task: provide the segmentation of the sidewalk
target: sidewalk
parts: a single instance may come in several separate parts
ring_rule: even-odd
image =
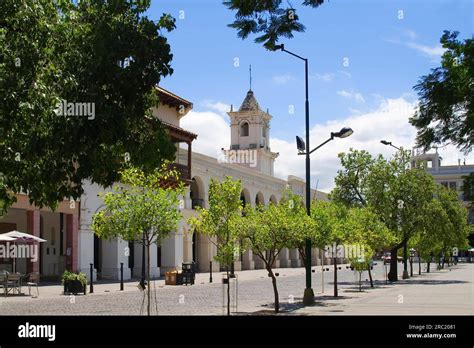
[[[458,265],[448,269],[415,275],[410,279],[400,281],[359,292],[347,289],[340,291],[338,300],[331,296],[316,296],[316,306],[295,309],[291,314],[310,315],[474,315],[474,264],[458,264]]]
[[[43,283],[39,288],[39,297],[36,297],[36,288],[32,286],[31,293],[31,298],[28,294],[28,286],[22,286],[22,291],[23,295],[19,296],[18,295],[12,296],[10,295],[6,298],[0,294],[0,303],[4,300],[9,302],[41,299],[56,298],[62,296],[64,287],[60,284],[56,283]],[[115,293],[134,292],[139,292],[138,285],[139,279],[124,281],[124,291],[120,290],[120,281],[99,281],[93,284],[93,294],[89,294],[90,285],[87,286],[87,296],[104,295]],[[264,279],[268,278],[268,272],[264,269],[253,270],[235,271],[239,281],[249,281],[257,279]],[[305,268],[282,268],[278,269],[274,269],[274,273],[279,273],[279,277],[294,276],[301,275],[302,277],[305,273]],[[209,272],[205,273],[197,273],[195,279],[195,283],[194,287],[206,284],[209,284]],[[179,290],[182,286],[165,285],[165,278],[161,278],[152,281],[157,289],[165,288]],[[213,284],[220,284],[223,276],[226,272],[212,272]],[[314,266],[313,269],[316,269],[316,273],[321,273],[321,267]]]

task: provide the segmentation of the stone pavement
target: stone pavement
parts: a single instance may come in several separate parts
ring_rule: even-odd
[[[358,293],[357,277],[355,273],[342,266],[338,274],[340,298],[336,299],[332,298],[333,284],[333,267],[328,265],[330,272],[324,272],[324,295],[321,291],[322,277],[321,267],[314,267],[313,282],[317,305],[302,308],[301,301],[305,281],[303,268],[287,268],[274,270],[280,274],[277,281],[283,313],[301,315],[346,314],[473,314],[473,280],[474,264],[459,264],[450,271],[444,270],[418,276],[408,280],[386,285],[383,264],[379,263],[374,269],[376,288],[370,289],[366,280],[367,274],[363,276],[363,291]],[[60,285],[41,286],[39,298],[24,296],[0,297],[0,315],[139,315],[144,295],[136,288],[137,280],[125,283],[125,291],[119,291],[119,283],[108,283],[94,284],[94,294],[71,296],[64,296]],[[223,287],[221,283],[222,273],[213,273],[213,283],[209,284],[209,273],[197,274],[195,286],[166,286],[163,279],[155,281],[152,294],[160,315],[223,315]],[[242,314],[259,313],[270,313],[273,307],[273,292],[271,282],[265,270],[236,272],[238,279],[238,312]],[[400,263],[397,271],[401,274],[402,268]]]
[[[326,296],[316,296],[317,305],[313,307],[306,307],[298,309],[294,313],[312,315],[331,315],[335,314],[344,315],[474,315],[474,264],[459,264],[449,269],[436,270],[431,273],[414,274],[414,278],[387,285],[382,285],[373,289],[367,288],[361,293],[352,289],[345,289],[340,292],[341,298],[337,299]]]

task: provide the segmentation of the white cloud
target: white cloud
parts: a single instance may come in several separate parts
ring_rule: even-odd
[[[200,112],[194,111],[190,111],[180,122],[181,127],[198,135],[197,139],[192,144],[193,151],[214,157],[216,157],[221,153],[220,149],[223,148],[228,149],[230,146],[230,128],[228,123],[223,116],[211,111]]]
[[[287,83],[291,80],[294,79],[292,75],[288,74],[284,74],[282,75],[277,75],[272,77],[272,81],[277,85],[283,85]]]
[[[428,57],[433,58],[437,58],[441,57],[445,50],[439,43],[433,46],[426,45],[416,42],[418,35],[414,31],[407,29],[396,29],[402,34],[397,37],[399,38],[382,39],[386,42],[393,43],[393,44],[402,45],[417,51],[422,54]]]
[[[439,44],[435,46],[429,46],[415,43],[411,42],[405,43],[405,45],[410,48],[414,49],[423,54],[430,57],[440,57],[445,51],[445,49]]]
[[[347,72],[348,71],[339,70],[338,73],[341,74],[350,79],[352,77],[351,73]]]
[[[329,73],[321,74],[317,73],[315,74],[310,76],[310,78],[318,80],[321,80],[325,82],[329,82],[333,81],[335,75],[333,73]]]
[[[215,102],[211,100],[204,100],[201,104],[202,106],[211,110],[219,112],[221,114],[226,114],[226,112],[230,111],[230,105],[220,102]]]
[[[365,100],[361,93],[356,92],[352,90],[351,91],[341,90],[336,92],[338,93],[337,94],[341,96],[349,99],[353,99],[357,102],[360,103],[364,103],[365,101]]]
[[[390,141],[395,145],[410,149],[414,146],[416,129],[409,124],[408,119],[412,114],[417,102],[410,102],[401,97],[396,99],[383,99],[375,110],[362,114],[350,115],[343,119],[330,121],[324,124],[317,124],[311,128],[310,133],[311,148],[315,147],[329,138],[331,132],[337,131],[346,126],[351,127],[355,133],[349,138],[334,140],[312,154],[311,165],[311,172],[312,188],[319,179],[318,189],[328,192],[334,187],[334,179],[340,166],[340,162],[337,156],[339,152],[347,152],[351,148],[368,151],[374,155],[381,153],[387,158],[391,157],[396,149],[381,144],[380,140],[384,139]],[[292,142],[288,142],[280,139],[272,138],[271,143],[272,150],[281,153],[275,163],[275,175],[284,179],[290,174],[304,178],[305,174],[304,156],[297,156],[296,151],[296,145]],[[439,153],[443,158],[443,165],[456,164],[459,157],[462,161],[464,157],[455,147],[449,146],[444,149],[440,149]],[[466,163],[474,163],[474,153],[466,157]]]
[[[378,105],[375,109],[369,112],[357,114],[353,112],[345,118],[329,121],[323,124],[315,124],[310,131],[310,147],[314,148],[329,138],[331,132],[337,131],[346,126],[350,127],[354,130],[354,134],[348,138],[333,140],[311,155],[311,172],[312,188],[319,179],[318,189],[328,192],[334,187],[334,179],[340,166],[340,162],[337,156],[339,152],[347,152],[351,148],[368,151],[375,156],[380,153],[389,159],[397,150],[379,143],[382,139],[390,141],[395,145],[410,149],[414,146],[416,129],[409,124],[408,119],[412,114],[417,102],[412,100],[405,95],[396,99],[374,98]],[[181,126],[199,135],[193,143],[193,150],[216,158],[221,153],[220,148],[230,148],[230,129],[228,121],[223,115],[210,111],[201,112],[191,111],[181,121]],[[304,156],[298,156],[294,141],[288,141],[272,137],[270,141],[272,151],[281,153],[275,162],[275,175],[286,180],[288,175],[295,175],[304,178],[305,174]],[[451,145],[438,150],[443,159],[443,165],[457,164],[458,159],[466,159],[467,164],[474,163],[474,153],[466,157]],[[303,124],[294,127],[304,127]]]

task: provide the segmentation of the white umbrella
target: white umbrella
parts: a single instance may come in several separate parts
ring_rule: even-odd
[[[11,236],[6,236],[2,234],[0,234],[0,241],[16,241],[16,238],[10,237]]]
[[[20,232],[16,230],[14,230],[0,235],[0,238],[11,238],[10,241],[14,241],[15,245],[17,241],[26,241],[45,242],[46,240],[27,233]],[[13,258],[13,271],[15,274],[16,270],[16,258]]]
[[[46,242],[46,240],[30,234],[17,231],[18,230],[15,230],[2,234],[4,236],[11,237],[17,239],[29,240],[33,241],[42,242]]]

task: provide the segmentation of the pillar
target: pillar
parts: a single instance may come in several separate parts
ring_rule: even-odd
[[[78,214],[66,214],[66,269],[67,269],[73,272],[77,272],[78,270]]]
[[[27,228],[28,233],[37,237],[40,237],[40,210],[26,210]],[[38,259],[36,262],[32,262],[31,259],[27,259],[26,265],[27,267],[27,273],[35,272],[39,272],[39,267],[40,263],[39,259],[41,256],[39,252],[39,243],[34,242],[33,246],[34,245],[37,250]]]
[[[279,258],[281,268],[287,268],[291,267],[291,261],[289,255],[289,249],[287,248],[283,248],[280,253],[278,258]]]

